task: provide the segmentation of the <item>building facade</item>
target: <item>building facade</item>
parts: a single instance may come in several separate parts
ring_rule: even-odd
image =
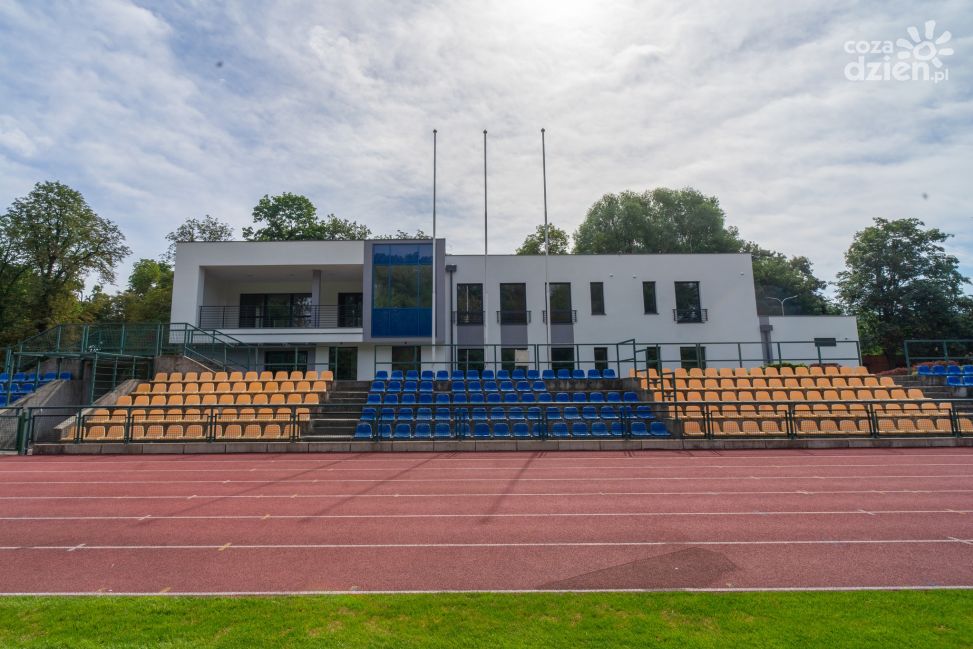
[[[816,316],[759,317],[756,308],[750,255],[746,254],[598,255],[531,256],[445,254],[445,241],[414,240],[178,243],[177,248],[171,321],[217,331],[251,348],[250,358],[262,367],[299,366],[333,370],[338,378],[366,380],[382,369],[612,368],[626,375],[629,368],[654,363],[665,367],[752,366],[775,361],[860,363],[854,317]],[[550,305],[545,304],[545,286],[550,286]]]

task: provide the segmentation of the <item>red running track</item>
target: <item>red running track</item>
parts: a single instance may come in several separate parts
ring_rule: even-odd
[[[0,593],[266,593],[376,591],[659,589],[936,588],[973,586],[973,449],[933,449],[701,452],[503,453],[168,456],[0,457]]]

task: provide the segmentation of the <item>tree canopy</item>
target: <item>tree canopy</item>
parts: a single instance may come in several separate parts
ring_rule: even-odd
[[[544,224],[536,226],[535,231],[527,236],[522,244],[515,252],[519,255],[537,255],[544,254],[545,231]],[[548,222],[548,254],[559,255],[569,254],[569,236],[565,231]]]
[[[262,227],[245,227],[242,231],[244,238],[249,241],[270,241],[357,240],[369,238],[371,231],[367,226],[347,219],[341,219],[330,213],[325,219],[318,219],[316,208],[310,200],[304,196],[286,192],[276,196],[264,195],[253,209],[252,215],[254,224]]]
[[[742,251],[751,253],[758,315],[779,315],[781,311],[781,303],[776,301],[795,296],[784,304],[785,313],[794,315],[833,314],[838,313],[837,307],[826,299],[822,293],[828,284],[814,275],[810,260],[804,256],[788,257],[782,253],[766,249],[753,242],[748,242],[742,247]]]
[[[171,243],[162,258],[171,264],[175,258],[176,246],[177,242],[187,242],[202,241],[206,242],[229,241],[233,238],[234,228],[228,223],[219,220],[207,214],[201,219],[191,217],[187,219],[175,230],[167,234],[165,238]]]
[[[845,255],[846,269],[838,274],[838,294],[843,303],[858,316],[863,346],[866,350],[881,351],[891,362],[900,355],[905,339],[954,337],[961,326],[969,300],[963,296],[962,288],[969,280],[959,272],[959,260],[954,256],[947,254],[942,244],[952,236],[934,228],[926,228],[923,222],[914,218],[891,220],[876,217],[873,224],[858,232]]]

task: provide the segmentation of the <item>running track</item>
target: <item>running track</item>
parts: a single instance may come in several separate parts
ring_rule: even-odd
[[[485,590],[894,588],[973,587],[973,449],[927,449],[701,452],[506,453],[0,457],[0,593],[244,593]]]

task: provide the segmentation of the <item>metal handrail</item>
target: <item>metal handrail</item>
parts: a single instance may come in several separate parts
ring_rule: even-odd
[[[708,321],[708,309],[703,308],[699,309],[695,308],[691,308],[687,309],[673,309],[673,318],[676,323],[702,323]]]
[[[577,322],[577,309],[551,309],[551,324],[571,324]],[[542,313],[543,322],[547,323],[547,312],[545,309]]]
[[[299,305],[259,307],[255,306],[231,306],[201,305],[199,309],[199,324],[200,328],[221,329],[309,328],[362,328],[362,307],[357,305]]]

